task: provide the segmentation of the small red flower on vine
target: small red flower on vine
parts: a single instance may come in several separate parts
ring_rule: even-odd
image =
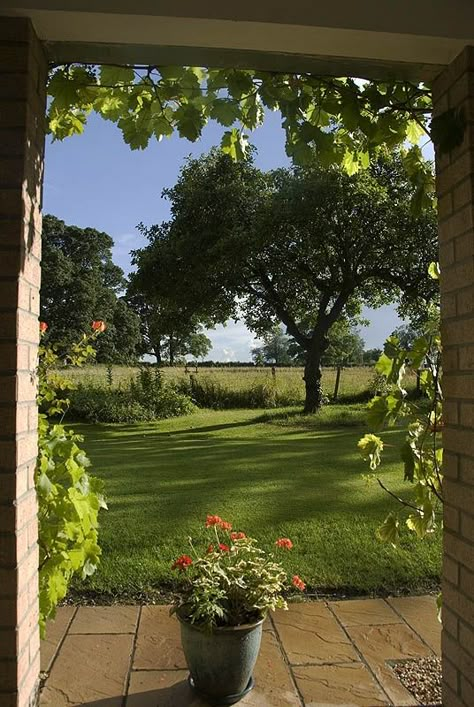
[[[178,569],[182,571],[184,571],[188,566],[192,564],[192,559],[190,556],[183,554],[173,563],[172,568],[173,569]]]
[[[219,543],[219,549],[224,552],[228,552],[230,551],[230,547],[228,545],[221,543]]]
[[[232,524],[229,522],[225,521],[221,521],[220,524],[219,523],[221,529],[225,531],[231,531],[232,529]]]
[[[206,527],[210,527],[212,526],[219,525],[223,522],[219,515],[207,515],[206,523]]]
[[[39,324],[40,333],[43,334],[47,331],[48,327],[48,325],[46,322],[42,322],[42,320]]]

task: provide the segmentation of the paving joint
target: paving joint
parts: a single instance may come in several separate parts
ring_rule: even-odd
[[[362,652],[355,643],[343,624],[340,620],[330,604],[330,602],[326,602],[327,607],[344,633],[347,637],[355,651],[359,655],[361,663],[365,666],[388,701],[388,705],[393,706],[394,704],[375,672],[365,658]],[[397,623],[392,625],[398,625]]]

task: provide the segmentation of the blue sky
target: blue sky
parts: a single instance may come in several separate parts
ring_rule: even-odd
[[[162,188],[173,185],[186,155],[199,155],[219,143],[223,128],[213,123],[204,129],[202,140],[194,144],[175,136],[158,143],[153,139],[145,151],[133,151],[123,142],[121,134],[116,126],[97,117],[91,117],[83,135],[70,138],[63,142],[47,143],[44,194],[44,212],[53,214],[68,223],[84,227],[89,226],[108,233],[114,238],[114,261],[128,273],[130,266],[129,251],[145,244],[135,226],[140,222],[149,225],[167,219],[169,211],[167,202],[161,198]],[[264,124],[252,134],[251,141],[258,149],[257,164],[262,169],[266,170],[289,164],[284,148],[284,135],[280,125],[280,113],[268,113]],[[208,357],[218,360],[250,360],[250,348],[256,344],[254,338],[243,323],[231,323],[208,333],[214,345]],[[364,316],[371,322],[369,327],[361,327],[360,332],[366,342],[367,348],[380,347],[385,339],[400,322],[393,307],[384,307],[377,310],[364,310]]]

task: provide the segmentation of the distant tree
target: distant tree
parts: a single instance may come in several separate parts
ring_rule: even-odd
[[[263,335],[263,346],[252,348],[252,358],[257,365],[272,364],[279,366],[290,366],[294,363],[288,350],[290,339],[283,331],[280,324],[275,324],[271,330]]]
[[[62,220],[47,214],[43,220],[42,276],[41,293],[41,319],[49,324],[48,335],[49,343],[59,344],[67,348],[81,337],[84,331],[88,331],[93,320],[104,320],[108,326],[98,345],[97,358],[99,362],[136,360],[140,340],[139,320],[120,297],[126,285],[123,271],[112,260],[113,239],[107,234],[93,229],[67,225]]]
[[[363,358],[364,344],[364,340],[349,322],[345,319],[340,319],[335,322],[328,333],[328,346],[322,358],[323,365],[330,366],[344,366],[344,365],[361,363]]]
[[[406,324],[398,327],[392,332],[391,336],[395,336],[399,341],[400,346],[405,349],[409,350],[412,348],[415,341],[421,334],[419,330],[410,324]]]
[[[127,301],[129,305],[139,317],[142,337],[142,343],[141,354],[155,355],[158,365],[166,361],[172,366],[188,354],[197,359],[206,356],[212,347],[210,339],[203,333],[201,324],[197,317],[188,309],[181,307],[164,294],[156,291],[155,283],[147,279],[145,265],[147,261],[148,254],[146,250],[135,251],[131,260],[138,269],[130,275],[127,291]]]
[[[235,164],[226,156],[212,152],[198,159],[190,159],[184,167],[175,186],[164,193],[171,201],[171,221],[143,230],[149,241],[146,260],[147,280],[181,307],[219,323],[240,315],[252,331],[261,337],[275,322],[282,322],[288,333],[305,352],[306,413],[316,411],[321,403],[321,362],[329,344],[328,333],[332,325],[343,316],[351,321],[357,318],[363,305],[376,306],[400,298],[430,297],[427,265],[436,258],[437,234],[435,213],[428,212],[416,219],[409,210],[410,187],[396,159],[383,159],[369,171],[351,176],[336,168],[281,169],[267,175],[256,169],[250,160]]]
[[[363,352],[363,363],[372,365],[376,363],[380,357],[382,353],[382,349],[377,348],[373,348],[367,350]]]

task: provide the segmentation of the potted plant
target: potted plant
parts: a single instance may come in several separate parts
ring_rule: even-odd
[[[173,568],[185,575],[183,586],[172,610],[180,621],[182,646],[190,673],[189,680],[191,687],[212,705],[230,705],[236,703],[253,688],[253,671],[260,647],[263,623],[269,610],[288,609],[284,594],[292,585],[303,592],[305,583],[296,575],[290,580],[282,567],[271,554],[258,547],[257,542],[242,532],[234,532],[230,523],[215,515],[208,515],[205,525],[211,535],[210,542],[203,553],[198,553],[190,539],[191,555],[183,554],[173,563]],[[289,538],[280,538],[274,543],[278,549],[289,550],[294,546]]]

